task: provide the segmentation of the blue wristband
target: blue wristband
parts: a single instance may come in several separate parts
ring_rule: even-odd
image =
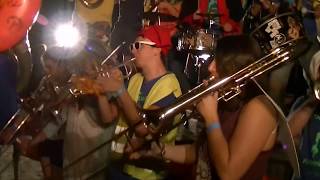
[[[208,134],[209,133],[211,132],[215,129],[221,128],[221,127],[219,122],[214,122],[212,123],[208,126],[206,130]]]

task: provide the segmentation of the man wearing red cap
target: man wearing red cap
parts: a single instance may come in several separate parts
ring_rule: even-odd
[[[162,26],[154,25],[156,26],[152,26],[144,28],[140,34],[143,38],[144,37],[153,42],[156,47],[161,48],[161,53],[162,51],[163,55],[167,55],[168,52],[172,45],[171,38],[176,32],[176,29],[173,29],[167,26]]]
[[[131,46],[131,51],[135,58],[135,63],[140,72],[131,77],[128,85],[127,92],[119,89],[123,89],[123,84],[117,86],[122,88],[116,89],[118,99],[127,118],[120,117],[115,132],[117,134],[125,129],[130,125],[132,127],[140,120],[137,116],[137,108],[134,108],[131,102],[135,102],[137,106],[143,109],[151,109],[164,107],[175,102],[176,98],[181,95],[181,92],[179,84],[174,74],[168,72],[163,62],[162,55],[166,50],[170,41],[166,39],[162,39],[160,34],[155,36],[158,32],[157,27],[153,27],[144,31],[141,34]],[[116,169],[112,169],[110,173],[112,177],[109,179],[129,179],[133,178],[142,179],[163,179],[166,174],[163,166],[163,162],[158,163],[153,160],[147,159],[139,159],[137,160],[131,160],[125,164],[120,164]],[[112,148],[114,160],[113,167],[122,159],[125,147],[128,141],[125,136],[112,142]],[[166,143],[174,143],[177,131],[176,128],[160,139],[161,142]],[[110,89],[111,83],[115,83],[116,79],[111,82],[106,79],[102,83],[106,91],[112,91]],[[144,126],[134,128],[137,137],[141,136]],[[147,169],[144,167],[150,167],[152,164],[155,169]],[[120,174],[118,170],[125,172]]]

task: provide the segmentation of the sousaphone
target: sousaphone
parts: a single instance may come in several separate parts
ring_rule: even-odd
[[[86,7],[90,9],[94,9],[98,7],[102,4],[104,0],[79,0],[81,3],[82,4]]]

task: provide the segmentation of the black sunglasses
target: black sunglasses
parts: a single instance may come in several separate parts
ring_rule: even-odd
[[[141,46],[142,44],[151,46],[152,47],[156,47],[155,44],[155,43],[147,41],[138,41],[136,42],[131,44],[130,47],[131,52],[133,49],[134,48],[138,50]]]

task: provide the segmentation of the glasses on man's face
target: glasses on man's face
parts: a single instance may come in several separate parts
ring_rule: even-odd
[[[148,45],[154,47],[155,47],[155,43],[147,41],[138,41],[130,45],[130,50],[132,51],[134,47],[136,50],[141,49],[139,48],[143,45]]]

